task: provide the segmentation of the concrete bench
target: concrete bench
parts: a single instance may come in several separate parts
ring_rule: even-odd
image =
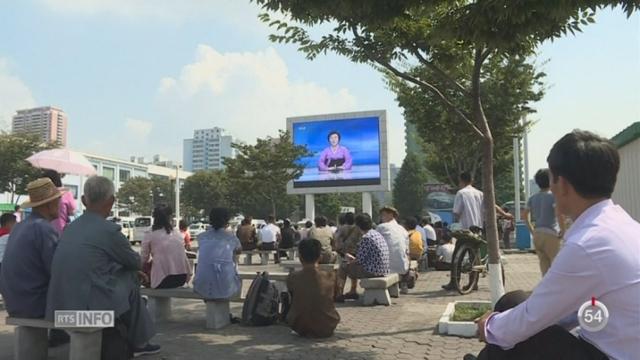
[[[15,338],[14,360],[46,360],[48,356],[48,329],[61,329],[66,331],[70,337],[70,345],[69,360],[93,360],[101,358],[102,336],[102,328],[97,327],[93,328],[56,328],[53,322],[42,319],[34,319],[7,317],[5,324],[15,326]]]
[[[298,271],[302,269],[302,265],[300,262],[296,261],[281,261],[280,266],[290,272]],[[319,268],[320,270],[329,271],[334,271],[334,272],[338,270],[339,266],[338,264],[319,264]]]
[[[398,274],[390,274],[384,277],[366,278],[360,279],[360,286],[365,290],[362,299],[363,305],[374,305],[378,304],[383,305],[391,305],[391,296],[398,297],[399,291],[399,278]]]
[[[273,252],[275,257],[275,254],[276,250],[252,250],[248,251],[244,251],[241,253],[245,255],[244,264],[247,265],[252,265],[252,259],[253,255],[259,255],[261,259],[261,265],[267,265],[268,263],[269,255]]]
[[[188,299],[205,300],[202,296],[189,287],[183,288],[161,289],[141,288],[141,294],[148,297],[148,309],[152,317],[156,321],[162,321],[171,318],[171,303],[173,298]],[[223,299],[209,300],[205,301],[206,309],[206,329],[219,329],[224,327],[230,323],[230,301],[242,301],[239,294],[231,299]]]
[[[182,288],[164,289],[141,288],[141,294],[148,297],[148,310],[155,321],[159,321],[168,320],[171,316],[171,304],[173,298],[203,300],[205,300],[202,296],[194,291],[192,287],[180,287]],[[227,326],[230,322],[230,302],[242,302],[245,300],[241,297],[242,291],[242,286],[239,292],[236,296],[229,299],[218,299],[205,301],[206,309],[206,329],[219,329]],[[286,291],[286,280],[289,273],[269,273],[270,280],[275,282],[279,291]],[[238,274],[241,280],[253,280],[256,276],[257,272],[239,272]]]

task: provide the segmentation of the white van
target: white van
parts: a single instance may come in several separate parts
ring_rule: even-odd
[[[145,216],[147,217],[139,217],[134,220],[134,235],[132,240],[131,238],[131,244],[141,243],[143,239],[146,232],[151,231],[152,223],[152,217]]]

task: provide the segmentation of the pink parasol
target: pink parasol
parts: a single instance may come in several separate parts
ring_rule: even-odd
[[[60,173],[90,176],[97,174],[96,170],[84,155],[67,149],[52,149],[39,152],[26,159],[29,162],[35,167],[39,168],[56,170]]]

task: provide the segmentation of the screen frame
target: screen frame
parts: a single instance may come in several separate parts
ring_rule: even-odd
[[[338,120],[377,117],[378,119],[380,150],[380,183],[373,185],[354,185],[332,186],[304,187],[300,187],[294,188],[294,181],[287,182],[287,194],[293,195],[306,194],[340,193],[361,192],[386,192],[390,191],[390,173],[388,159],[388,145],[387,141],[388,137],[386,113],[386,110],[373,110],[366,111],[326,114],[319,115],[287,117],[287,129],[291,135],[292,140],[294,142],[293,125],[300,123]]]

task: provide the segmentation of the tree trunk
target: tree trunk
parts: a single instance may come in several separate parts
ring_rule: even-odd
[[[495,193],[493,167],[493,159],[494,143],[492,133],[482,107],[480,83],[481,68],[483,60],[480,50],[476,50],[474,69],[472,80],[472,89],[471,93],[473,105],[473,115],[476,126],[483,132],[483,138],[481,143],[482,153],[482,171],[484,202],[483,200],[485,228],[489,259],[489,276],[491,296],[491,300],[494,305],[505,292],[502,281],[502,274],[500,261],[497,225],[497,218],[495,208]]]

